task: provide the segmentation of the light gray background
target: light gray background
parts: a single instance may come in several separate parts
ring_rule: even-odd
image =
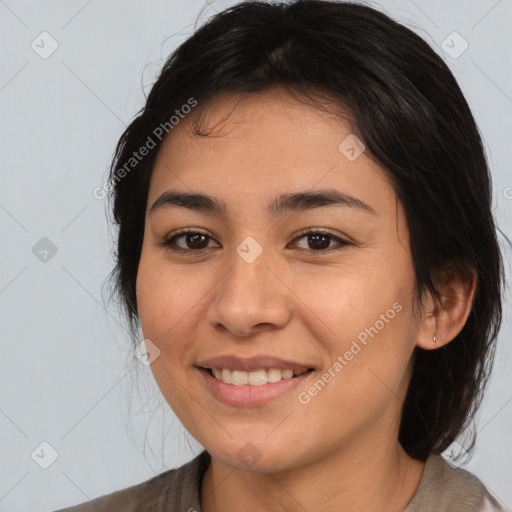
[[[0,511],[48,511],[84,501],[142,481],[192,458],[201,448],[193,439],[187,444],[187,435],[159,394],[148,367],[126,373],[132,353],[127,334],[113,305],[103,309],[101,287],[114,261],[111,255],[113,232],[107,225],[104,200],[94,198],[93,190],[103,184],[116,140],[140,107],[166,56],[194,30],[194,25],[235,2],[153,0],[148,2],[83,0],[39,2],[0,0],[0,96],[1,122],[0,151],[2,183],[0,190],[1,251],[0,300],[1,327],[0,392]],[[512,1],[382,0],[373,4],[414,29],[442,54],[458,80],[476,116],[488,150],[493,176],[496,219],[504,232],[511,237],[512,181],[510,147],[512,105],[511,40]],[[478,420],[478,443],[474,458],[464,466],[478,476],[507,507],[512,508],[512,367],[510,341],[510,297],[507,293],[504,319],[493,378]],[[443,41],[455,30],[470,44],[468,50],[455,59],[441,49]],[[31,250],[42,237],[48,237],[58,250],[44,263]],[[58,49],[45,60],[31,48],[33,40],[41,52],[51,48],[48,36],[38,36],[45,30],[58,42]],[[58,453],[58,458],[45,470],[32,459],[49,460],[52,451],[39,445],[46,440]],[[501,236],[509,277],[512,252]]]

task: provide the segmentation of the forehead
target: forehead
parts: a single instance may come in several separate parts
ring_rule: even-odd
[[[386,172],[356,146],[355,131],[348,112],[344,112],[340,106],[327,107],[328,111],[303,102],[281,89],[248,94],[223,93],[217,96],[202,110],[200,104],[194,113],[180,121],[165,139],[158,153],[151,181],[148,200],[148,207],[163,192],[170,188],[214,195],[228,202],[236,202],[240,207],[249,202],[265,200],[265,208],[269,198],[287,192],[321,189],[336,189],[372,204],[376,211],[394,207],[396,197]],[[200,125],[201,134],[195,133],[196,122]]]

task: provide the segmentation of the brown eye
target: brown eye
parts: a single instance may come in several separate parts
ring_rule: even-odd
[[[326,251],[332,248],[330,245],[332,241],[337,242],[338,248],[345,246],[350,245],[350,243],[328,232],[320,231],[310,231],[304,233],[294,240],[306,239],[306,246],[301,249],[308,250],[311,252],[319,252]]]
[[[207,236],[200,233],[193,233],[184,235],[184,239],[186,244],[188,244],[189,248],[196,249],[204,249],[207,245]],[[206,240],[206,245],[204,244]]]
[[[187,231],[172,236],[164,240],[163,245],[170,248],[171,250],[192,252],[195,251],[199,251],[208,248],[208,242],[213,239],[204,233],[193,231]],[[182,239],[183,239],[182,245],[175,242]]]
[[[329,248],[330,242],[333,238],[328,235],[320,234],[316,234],[307,236],[307,241],[311,248],[323,250]]]
[[[196,252],[213,247],[215,247],[207,244],[215,239],[206,234],[201,232],[188,230],[174,235],[165,239],[161,244],[170,250],[180,252]],[[322,231],[308,231],[303,233],[295,239],[295,242],[302,239],[306,240],[306,247],[298,247],[302,250],[319,253],[324,252],[330,252],[330,250],[336,250],[352,244],[331,233]],[[179,244],[176,242],[182,240]],[[333,241],[335,244],[331,245]]]

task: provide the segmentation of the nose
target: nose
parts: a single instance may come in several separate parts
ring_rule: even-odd
[[[228,332],[237,337],[249,337],[263,331],[282,328],[290,321],[292,309],[290,297],[291,293],[285,283],[286,281],[263,251],[259,257],[250,264],[235,252],[233,257],[229,261],[226,273],[218,285],[207,313],[208,322],[214,329]]]

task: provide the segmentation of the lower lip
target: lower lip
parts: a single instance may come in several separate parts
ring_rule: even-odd
[[[281,397],[297,388],[306,379],[314,372],[308,371],[296,377],[282,380],[278,382],[265,384],[257,386],[249,385],[239,385],[227,384],[211,375],[208,370],[202,368],[198,368],[207,386],[216,398],[226,403],[239,407],[255,407],[264,405],[276,398]]]

